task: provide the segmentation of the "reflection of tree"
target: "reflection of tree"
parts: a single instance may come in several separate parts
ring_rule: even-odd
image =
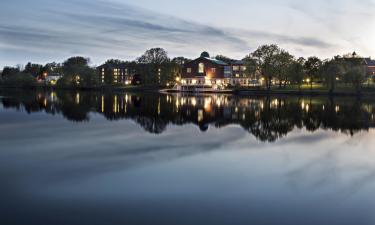
[[[18,110],[23,110],[29,113],[43,111],[49,114],[61,114],[68,120],[77,122],[88,121],[90,112],[101,113],[107,120],[116,120],[129,119],[134,121],[150,133],[159,134],[165,131],[169,124],[182,126],[186,124],[196,124],[201,131],[207,131],[210,125],[220,128],[232,124],[237,124],[261,141],[268,142],[273,142],[285,136],[295,128],[304,128],[309,131],[313,132],[319,129],[327,129],[352,135],[362,130],[367,130],[374,124],[373,117],[374,105],[355,99],[296,98],[290,97],[247,97],[225,96],[178,96],[146,94],[100,93],[60,91],[56,93],[32,91],[28,92],[14,92],[0,93],[3,97],[1,101],[4,108],[14,108]]]

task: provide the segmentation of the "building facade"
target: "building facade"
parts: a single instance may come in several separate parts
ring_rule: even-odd
[[[373,60],[370,58],[365,58],[365,63],[367,68],[367,72],[369,76],[371,76],[375,77],[375,60]]]
[[[129,85],[133,83],[134,77],[136,74],[136,68],[133,66],[127,63],[106,63],[96,68],[98,69],[99,75],[99,80],[101,84],[122,84]]]
[[[234,60],[229,61],[231,62],[226,62],[212,58],[211,59],[207,52],[203,52],[200,57],[192,61],[185,64],[182,71],[181,80],[181,86],[182,90],[192,90],[196,88],[202,88],[223,89],[229,86],[248,86],[251,80],[246,74],[246,67],[242,61]]]

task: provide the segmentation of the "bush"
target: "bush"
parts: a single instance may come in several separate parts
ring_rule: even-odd
[[[13,75],[4,77],[1,81],[1,85],[12,87],[32,87],[37,85],[37,81],[36,80],[32,75],[24,73],[18,73]]]

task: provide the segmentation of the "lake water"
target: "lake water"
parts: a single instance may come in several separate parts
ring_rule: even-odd
[[[44,225],[119,225],[191,225],[294,224],[299,225],[338,224],[375,225],[375,117],[375,100],[346,98],[272,97],[239,97],[228,95],[164,95],[152,94],[24,91],[0,91],[0,224],[9,225],[27,224]]]

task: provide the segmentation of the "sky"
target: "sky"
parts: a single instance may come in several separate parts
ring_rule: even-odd
[[[362,56],[375,58],[375,0],[317,0],[313,1],[291,0],[230,0],[192,0],[186,1],[172,0],[28,0],[0,0],[0,67],[7,65],[23,65],[30,61],[36,63],[61,62],[69,57],[78,55],[91,58],[91,65],[98,65],[110,58],[133,60],[140,56],[149,48],[160,47],[165,48],[170,57],[183,56],[190,58],[197,58],[202,51],[208,51],[212,56],[220,54],[240,59],[252,52],[262,44],[276,44],[298,57],[306,57],[315,55],[324,59],[340,54],[344,54],[355,51]]]

